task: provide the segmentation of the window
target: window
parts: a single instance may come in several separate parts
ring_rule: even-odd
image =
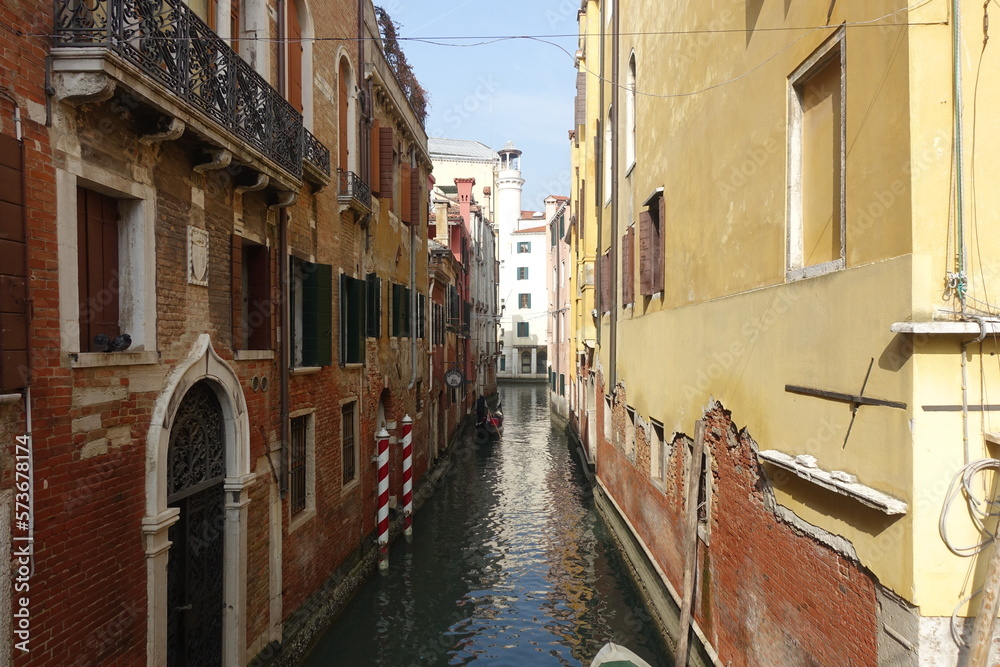
[[[844,32],[843,27],[791,75],[789,91],[789,233],[787,256],[788,278],[795,279],[843,268],[845,261],[845,178],[846,156],[844,148],[846,138],[845,105],[845,62],[843,46]]]
[[[602,254],[598,259],[598,264],[600,284],[599,299],[599,309],[601,313],[608,312],[611,307],[611,297],[612,291],[610,265],[610,250]]]
[[[290,296],[292,339],[293,367],[313,367],[326,366],[332,364],[332,266],[313,263],[293,258],[291,264]]]
[[[105,335],[108,340],[113,340],[121,333],[120,324],[119,223],[118,200],[84,188],[77,188],[78,225],[78,267],[80,343],[80,350],[84,352],[104,352],[107,344],[97,345],[94,338]]]
[[[635,164],[636,158],[636,89],[637,85],[636,66],[636,58],[633,52],[629,60],[625,95],[626,95],[625,103],[626,143],[625,157],[626,173],[630,173]]]
[[[530,351],[525,350],[520,353],[521,367],[521,374],[531,374],[532,364],[531,355]]]
[[[565,374],[559,374],[559,396],[566,396],[566,378]]]
[[[517,267],[517,280],[527,280],[529,276],[529,272],[528,267]]]
[[[551,225],[550,230],[551,241],[550,245],[553,247],[557,245],[559,239],[558,226],[557,221],[553,220],[550,224]]]
[[[423,340],[426,336],[426,297],[422,294],[417,294],[417,337]]]
[[[503,372],[504,371],[506,371],[506,356],[504,355],[499,358],[499,370]]]
[[[356,401],[352,401],[342,405],[342,432],[342,483],[346,486],[357,479],[358,459],[358,449],[356,445],[357,439]]]
[[[366,288],[367,304],[366,311],[366,332],[368,337],[376,338],[380,338],[382,334],[382,282],[376,273],[369,273],[366,278],[367,285]]]
[[[410,318],[411,314],[410,295],[410,289],[404,285],[396,284],[392,284],[392,325],[391,336],[398,337],[408,337],[411,335],[410,330]]]
[[[666,459],[666,449],[664,440],[663,425],[654,421],[648,431],[650,435],[650,464],[651,468],[650,473],[653,480],[661,483],[665,482]]]
[[[315,509],[314,492],[315,481],[314,468],[315,438],[313,413],[294,416],[290,419],[290,446],[288,463],[290,510],[293,517],[307,510]]]
[[[22,218],[24,208],[23,189],[24,176],[21,167],[21,145],[15,138],[0,133],[0,168],[5,174],[0,190],[0,268],[0,337],[0,390],[7,392],[17,391],[25,386],[28,380],[28,335],[27,268],[25,259],[25,242]]]
[[[339,132],[338,136],[339,152],[339,170],[344,171],[352,171],[350,162],[351,156],[349,137],[349,130],[351,126],[350,113],[350,93],[353,89],[350,66],[346,58],[341,58],[338,76],[338,118]]]
[[[536,352],[536,374],[542,374],[546,373],[547,363],[547,353],[545,349],[541,349]]]
[[[379,146],[378,153],[379,178],[377,191],[380,198],[386,198],[390,200],[390,210],[392,210],[392,200],[394,196],[394,184],[395,156],[393,131],[392,127],[378,127]]]
[[[622,306],[624,307],[634,302],[634,282],[635,278],[634,271],[634,248],[635,230],[634,225],[630,225],[622,238],[622,257],[621,261],[622,267]]]
[[[517,242],[517,253],[521,254],[526,253],[531,253],[531,243],[526,241],[522,242]]]
[[[645,296],[651,296],[664,290],[664,248],[663,229],[665,214],[665,204],[662,189],[658,188],[645,203],[647,210],[640,212],[639,229],[639,271],[640,293]]]
[[[518,300],[519,308],[531,308],[531,293],[522,293],[518,295]]]
[[[233,348],[245,350],[268,350],[272,348],[271,330],[273,307],[271,299],[271,274],[272,266],[270,250],[266,245],[258,244],[234,234],[232,238],[231,258],[232,266],[232,314]]]
[[[289,103],[298,111],[302,113],[304,109],[303,98],[303,62],[304,42],[297,4],[296,0],[291,0],[287,5],[287,40],[286,44],[287,90],[286,97]]]
[[[613,147],[612,136],[612,128],[613,108],[609,107],[607,115],[604,140],[604,148],[601,158],[603,162],[604,190],[605,205],[610,204],[612,193],[612,151]]]
[[[340,289],[340,350],[341,356],[340,360],[342,364],[352,364],[363,363],[365,359],[366,297],[366,282],[341,274]]]
[[[518,322],[516,332],[518,337],[529,337],[529,322]]]

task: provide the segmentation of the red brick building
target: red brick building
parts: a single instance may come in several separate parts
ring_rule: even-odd
[[[342,576],[370,551],[375,521],[374,433],[413,417],[415,444],[428,439],[423,398],[428,385],[427,156],[423,124],[386,60],[372,2],[284,0],[263,3],[109,0],[44,3],[15,1],[0,7],[0,209],[1,297],[0,494],[0,580],[27,586],[0,598],[0,663],[20,665],[175,664],[242,664],[273,656],[331,596]],[[401,495],[401,454],[396,446],[391,467],[392,495]],[[415,446],[414,480],[427,472],[429,449]],[[30,537],[35,546],[22,571],[18,555]],[[31,432],[31,460],[15,438]]]

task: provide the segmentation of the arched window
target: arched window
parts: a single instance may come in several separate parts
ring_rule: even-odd
[[[339,160],[338,165],[341,170],[359,172],[360,168],[356,146],[358,146],[357,137],[357,118],[354,73],[347,56],[342,56],[338,70],[338,77],[339,81],[338,92]]]
[[[626,172],[630,171],[634,165],[636,160],[636,56],[632,52],[629,62],[626,89],[626,98],[625,102],[626,110]]]
[[[312,39],[314,32],[310,11],[304,0],[291,0],[286,3],[285,44],[285,96],[289,103],[303,115],[304,124],[308,128],[312,128]]]

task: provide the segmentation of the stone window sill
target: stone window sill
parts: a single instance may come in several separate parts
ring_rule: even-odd
[[[70,367],[75,368],[95,368],[140,365],[152,365],[158,363],[160,356],[159,351],[138,351],[136,352],[123,352],[69,353]]]

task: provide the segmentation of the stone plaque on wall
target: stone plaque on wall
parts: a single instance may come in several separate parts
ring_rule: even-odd
[[[209,236],[207,231],[196,227],[188,227],[188,283],[203,286],[208,286]]]

